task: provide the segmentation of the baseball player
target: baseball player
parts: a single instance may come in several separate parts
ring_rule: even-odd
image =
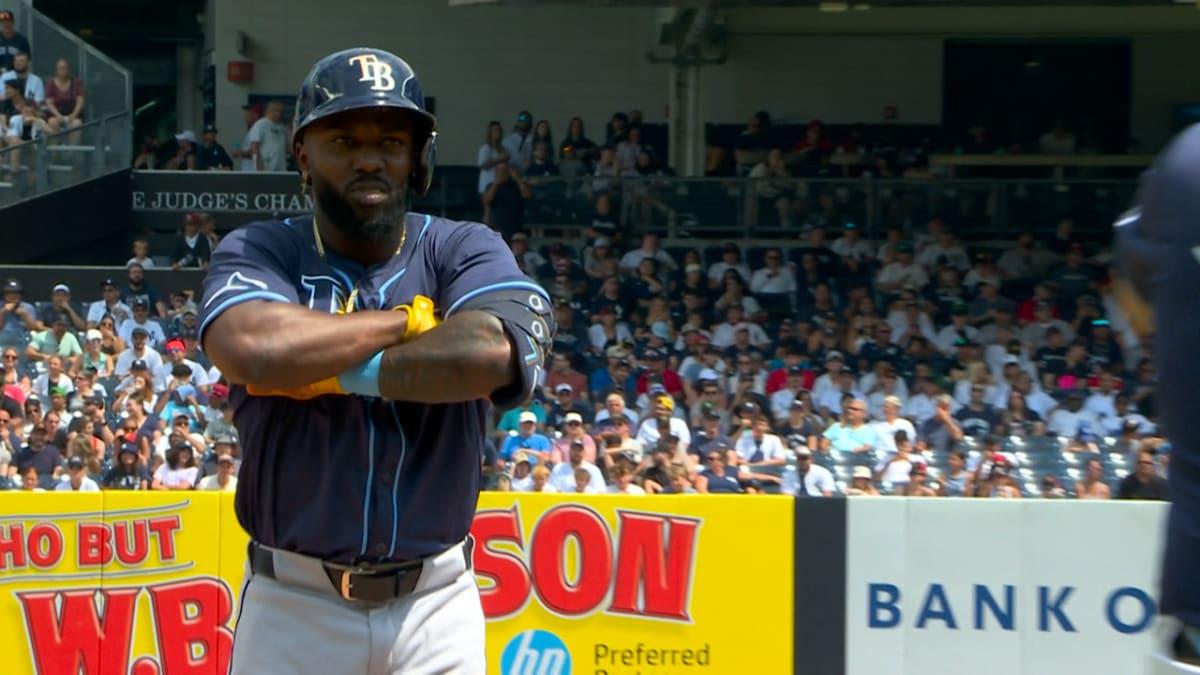
[[[1161,613],[1168,618],[1163,624],[1167,649],[1156,657],[1155,673],[1200,673],[1200,585],[1194,577],[1200,566],[1200,427],[1193,421],[1200,416],[1200,397],[1195,396],[1195,387],[1200,378],[1200,328],[1195,313],[1196,290],[1200,283],[1200,161],[1200,125],[1189,128],[1170,144],[1143,179],[1137,208],[1123,215],[1114,225],[1117,253],[1123,277],[1116,286],[1117,297],[1135,325],[1143,333],[1153,331],[1158,379],[1154,400],[1172,445],[1168,478],[1171,503],[1161,581]]]
[[[407,62],[383,50],[360,48],[330,54],[312,66],[296,103],[292,143],[302,182],[314,195],[314,215],[245,225],[225,238],[214,252],[205,282],[200,331],[205,351],[230,381],[234,420],[244,449],[236,501],[237,516],[252,539],[231,660],[232,673],[377,673],[484,672],[484,623],[471,565],[472,543],[468,537],[481,477],[481,455],[491,406],[510,408],[529,398],[538,383],[554,330],[552,306],[544,290],[522,274],[503,240],[486,227],[407,212],[410,198],[428,191],[433,166],[436,119],[424,110],[419,82]]]

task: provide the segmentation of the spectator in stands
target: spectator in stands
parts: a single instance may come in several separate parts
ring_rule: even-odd
[[[549,461],[552,446],[548,438],[542,434],[537,432],[538,418],[532,411],[520,412],[518,432],[514,435],[508,436],[499,452],[501,459],[510,461],[518,450],[524,450],[541,463]]]
[[[900,493],[902,496],[911,497],[934,497],[939,496],[938,491],[927,485],[927,465],[919,462],[912,465],[908,479]]]
[[[290,153],[290,135],[288,127],[283,121],[284,103],[278,100],[273,100],[267,105],[264,117],[256,121],[251,127],[247,136],[250,156],[254,163],[253,170],[281,172],[287,170],[287,160]]]
[[[886,453],[876,453],[882,456],[874,468],[877,480],[885,486],[889,484],[897,488],[902,488],[909,482],[913,468],[919,465],[919,461],[912,453],[912,439],[905,430],[898,430],[890,440],[891,449]]]
[[[256,170],[252,149],[253,140],[250,133],[256,123],[262,116],[262,107],[258,104],[247,104],[242,106],[245,131],[242,141],[234,146],[231,158],[238,160],[237,171],[252,171]]]
[[[197,489],[205,491],[213,491],[236,492],[237,478],[235,474],[235,460],[230,454],[219,454],[216,459],[217,467],[217,474],[207,475],[199,481]]]
[[[550,482],[558,491],[568,493],[577,491],[576,475],[580,471],[585,472],[587,479],[585,492],[590,493],[601,493],[605,491],[605,481],[599,469],[595,464],[584,459],[584,443],[581,438],[572,441],[570,445],[568,461],[555,465],[551,471]]]
[[[1155,500],[1166,501],[1169,497],[1167,481],[1159,475],[1156,462],[1156,453],[1152,446],[1138,451],[1135,470],[1119,482],[1117,499]]]
[[[956,418],[956,414],[952,412],[953,399],[948,394],[940,394],[936,400],[936,405],[933,415],[920,426],[919,439],[923,446],[928,448],[939,454],[943,454],[947,452],[966,435]]]
[[[7,332],[15,332],[32,331],[40,329],[41,325],[36,316],[34,307],[23,299],[23,286],[15,279],[8,279],[2,287],[3,299],[3,305],[0,309],[0,331]]]
[[[882,411],[882,419],[873,423],[876,435],[875,448],[877,452],[886,455],[896,452],[894,441],[896,434],[901,431],[905,433],[905,438],[912,442],[917,438],[916,431],[911,421],[899,416],[903,403],[898,396],[890,395],[883,398]],[[895,372],[890,372],[891,379],[895,379]]]
[[[1044,154],[1057,155],[1071,155],[1076,153],[1077,147],[1076,135],[1067,128],[1065,120],[1059,118],[1054,120],[1051,129],[1041,136],[1038,142],[1038,151]]]
[[[495,177],[482,196],[482,200],[487,210],[489,225],[507,239],[517,232],[523,230],[524,222],[525,201],[532,197],[532,189],[516,168],[505,162],[495,166]]]
[[[11,117],[21,114],[27,100],[24,94],[25,82],[21,78],[4,80],[0,87],[0,117],[8,124],[5,136],[5,143],[11,145],[31,140],[33,127],[26,129],[24,134],[14,131],[11,126],[12,122]]]
[[[593,351],[598,352],[604,351],[609,345],[620,344],[632,341],[633,337],[628,325],[625,321],[618,321],[614,304],[602,304],[595,309],[594,314],[597,321],[589,328],[589,342]]]
[[[503,129],[501,123],[493,120],[488,123],[487,130],[485,134],[485,141],[480,147],[477,153],[477,165],[480,171],[477,183],[478,193],[482,196],[495,179],[496,166],[509,162],[510,157],[503,144]],[[485,209],[485,222],[487,217]]]
[[[874,487],[872,472],[868,466],[857,466],[853,468],[852,477],[852,482],[850,487],[846,491],[846,496],[879,496],[879,491]]]
[[[719,312],[726,312],[729,308],[737,306],[743,310],[743,315],[752,320],[763,320],[762,307],[754,297],[749,292],[746,286],[746,279],[733,270],[728,270],[723,280],[723,291],[714,302],[714,309]]]
[[[521,111],[518,115],[512,132],[505,136],[502,142],[509,156],[508,163],[522,172],[531,163],[534,141],[534,137],[532,133],[533,119],[531,114],[527,111]]]
[[[30,44],[27,38],[15,30],[14,14],[7,10],[0,10],[0,73],[10,70],[14,67],[14,61],[17,54],[22,53],[31,54]]]
[[[760,294],[794,294],[797,289],[795,277],[791,269],[783,264],[783,259],[781,249],[773,248],[767,251],[764,257],[765,265],[764,267],[754,271],[750,281],[750,288],[753,293]]]
[[[879,291],[886,293],[894,293],[903,288],[912,287],[919,289],[928,284],[929,279],[924,267],[913,260],[913,246],[907,242],[900,242],[895,247],[896,259],[881,268],[876,279],[876,285]]]
[[[127,264],[127,284],[121,295],[122,302],[129,307],[134,307],[139,300],[148,303],[158,317],[167,317],[167,306],[162,297],[154,287],[145,281],[145,268],[139,263]]]
[[[917,259],[917,263],[925,267],[928,272],[932,273],[945,266],[951,267],[963,273],[970,268],[970,261],[965,250],[958,241],[954,232],[947,228],[943,228],[936,236],[934,240],[923,247]]]
[[[83,123],[82,117],[86,96],[83,81],[72,74],[69,61],[61,57],[56,63],[54,77],[50,79],[46,86],[46,95],[47,123],[51,134],[80,127]]]
[[[23,87],[19,87],[21,94],[28,100],[40,107],[45,100],[46,96],[45,86],[43,80],[31,70],[29,52],[19,52],[13,57],[12,69],[0,75],[0,83],[14,81],[23,83]]]
[[[1147,434],[1154,433],[1154,424],[1147,418],[1132,407],[1131,396],[1127,393],[1123,392],[1116,394],[1113,403],[1113,411],[1111,415],[1100,420],[1105,434],[1113,436],[1124,435]]]
[[[182,365],[187,371],[183,380],[204,394],[208,391],[210,383],[205,369],[196,362],[187,358],[185,346],[182,340],[174,339],[166,343],[165,350],[168,359],[158,368],[151,371],[157,384],[156,389],[162,388],[173,375],[175,368]]]
[[[65,462],[66,470],[66,476],[61,479],[55,487],[55,491],[94,492],[99,492],[99,485],[92,479],[85,475],[85,463],[83,459],[77,456],[73,456]]]
[[[867,266],[874,256],[875,250],[872,243],[861,238],[861,229],[853,222],[848,222],[843,225],[843,235],[830,244],[830,248],[840,259],[841,265],[852,278],[859,278],[868,270]]]
[[[590,163],[596,159],[597,153],[597,145],[585,136],[582,118],[574,117],[569,122],[566,135],[559,147],[559,158],[564,173],[571,175],[590,172]]]
[[[133,256],[126,261],[126,267],[133,264],[140,264],[145,269],[149,269],[154,267],[154,262],[149,252],[149,240],[144,236],[140,236],[133,241],[131,246]]]
[[[203,217],[198,213],[188,213],[184,216],[183,231],[176,242],[173,258],[172,269],[193,268],[206,269],[211,258],[212,253],[210,240],[198,231]]]
[[[1060,342],[1071,342],[1074,338],[1074,331],[1068,323],[1053,316],[1054,308],[1050,302],[1043,300],[1036,303],[1034,320],[1026,325],[1021,332],[1021,341],[1035,350],[1040,350],[1047,345],[1048,332],[1052,329],[1056,331],[1061,339]]]
[[[837,488],[832,474],[824,467],[813,463],[811,450],[803,444],[794,448],[796,463],[794,467],[788,466],[783,473],[781,483],[781,493],[801,497],[830,497],[836,492]]]
[[[196,152],[196,168],[202,170],[233,170],[233,161],[225,149],[217,140],[218,130],[212,123],[204,125],[202,132],[202,143]]]
[[[603,280],[608,277],[617,275],[619,271],[619,260],[614,254],[611,240],[607,237],[596,237],[593,241],[592,246],[585,249],[583,256],[583,268],[586,275],[594,282]]]
[[[704,457],[705,463],[705,468],[699,472],[695,479],[695,488],[698,493],[712,494],[742,493],[743,489],[735,476],[731,475],[728,466],[728,457],[732,450],[728,448],[720,447],[711,451]]]
[[[133,316],[121,324],[118,330],[118,334],[125,342],[136,342],[134,338],[137,332],[144,332],[149,338],[150,347],[156,349],[166,343],[166,336],[160,324],[150,319],[149,306],[144,299],[138,299],[133,302]]]
[[[116,358],[102,351],[102,343],[103,335],[98,329],[92,328],[87,330],[83,347],[84,351],[80,360],[82,369],[95,371],[99,377],[106,378],[112,376]]]
[[[710,266],[708,270],[709,287],[713,290],[721,289],[724,285],[724,280],[728,271],[733,270],[743,279],[751,279],[751,272],[748,266],[742,260],[740,248],[733,242],[726,242],[722,247],[722,260]]]
[[[631,250],[621,257],[618,266],[620,271],[627,275],[634,275],[644,259],[654,259],[661,268],[664,275],[675,272],[678,268],[678,264],[671,255],[660,247],[660,241],[658,235],[651,233],[643,234],[641,247]]]
[[[43,306],[40,318],[43,325],[51,326],[60,314],[65,314],[68,320],[69,325],[72,330],[81,331],[87,328],[86,320],[76,310],[71,300],[71,288],[65,284],[59,283],[52,288],[51,301],[48,305]]]
[[[788,229],[792,226],[794,200],[797,195],[798,182],[793,179],[790,171],[785,163],[783,152],[778,148],[773,148],[767,154],[764,161],[757,164],[750,170],[748,177],[753,180],[753,193],[747,201],[747,223],[760,224],[759,213],[765,207],[773,208],[779,228]]]
[[[966,464],[967,458],[966,453],[961,450],[953,450],[947,458],[947,469],[938,475],[938,485],[937,492],[938,496],[955,497],[966,497],[975,493],[972,473],[966,470]]]
[[[114,279],[106,278],[101,282],[102,298],[89,304],[87,315],[87,325],[95,329],[105,316],[109,316],[117,323],[123,322],[132,317],[132,309],[121,300],[121,293]]]
[[[165,462],[154,474],[151,486],[153,490],[194,490],[197,474],[199,470],[195,460],[193,447],[185,441],[174,445],[165,453]]]
[[[545,183],[541,178],[559,175],[559,169],[552,156],[552,146],[545,142],[539,141],[534,144],[533,159],[525,173],[531,185],[540,186]],[[535,189],[535,196],[539,199],[553,198],[546,187]]]
[[[865,423],[866,415],[866,402],[858,398],[851,398],[846,400],[839,420],[828,427],[823,434],[825,441],[824,447],[830,451],[840,453],[843,457],[856,463],[873,463],[874,445],[877,439],[874,429]]]
[[[27,346],[25,352],[26,358],[30,361],[40,365],[55,356],[73,365],[78,356],[82,356],[82,349],[75,335],[71,330],[71,321],[68,315],[60,312],[50,323],[50,328],[40,331],[33,332],[30,342]]]
[[[645,418],[638,428],[635,439],[645,447],[653,447],[669,435],[673,435],[677,439],[680,452],[686,452],[691,443],[691,435],[687,421],[675,415],[675,400],[666,392],[653,396],[653,415]]]
[[[1043,276],[1048,266],[1048,256],[1046,251],[1035,247],[1035,238],[1033,233],[1029,231],[1020,233],[1015,247],[1006,249],[1001,255],[996,265],[1005,281],[1023,283]]]
[[[747,176],[754,166],[765,161],[771,148],[770,138],[771,130],[771,123],[769,114],[764,111],[758,111],[752,115],[746,127],[735,141],[734,148],[734,154],[738,176]]]
[[[646,490],[632,482],[635,476],[630,468],[625,463],[615,464],[610,473],[613,483],[607,490],[610,494],[642,495],[646,494]]]
[[[149,333],[145,328],[139,327],[131,331],[131,346],[118,354],[115,367],[115,375],[120,378],[127,378],[135,363],[140,363],[151,372],[157,372],[162,364],[161,356],[149,345]]]
[[[173,155],[164,165],[165,170],[197,170],[198,166],[196,154],[196,146],[197,140],[195,134],[190,130],[184,130],[174,136],[176,143],[176,148]]]
[[[101,483],[105,489],[130,490],[149,490],[150,476],[139,454],[137,443],[123,442],[116,455],[116,460],[104,475]]]
[[[1075,439],[1084,434],[1099,434],[1101,429],[1099,422],[1091,411],[1084,409],[1082,405],[1083,399],[1081,392],[1073,390],[1066,395],[1067,401],[1065,406],[1057,408],[1051,415],[1047,428],[1050,433],[1070,439]]]
[[[1078,298],[1095,291],[1095,271],[1085,263],[1082,245],[1077,242],[1071,244],[1067,250],[1064,264],[1050,273],[1049,280],[1055,284],[1063,301],[1062,309],[1066,312],[1066,318],[1070,319],[1074,317],[1074,311]]]
[[[29,433],[27,446],[21,449],[17,454],[9,468],[10,475],[14,476],[19,472],[23,477],[28,469],[33,468],[36,472],[38,486],[45,490],[53,489],[63,471],[63,458],[58,448],[48,443],[48,429],[41,425],[35,425]]]
[[[1089,459],[1086,464],[1086,473],[1084,479],[1077,482],[1075,490],[1078,499],[1110,499],[1111,491],[1109,487],[1103,480],[1104,473],[1102,463],[1097,459]]]
[[[748,466],[751,473],[760,467],[779,466],[785,465],[787,453],[782,441],[776,434],[770,432],[771,424],[769,417],[761,412],[751,417],[743,416],[736,434],[735,450],[740,460],[740,464]]]
[[[714,326],[711,344],[718,348],[725,349],[734,345],[738,331],[746,330],[750,345],[759,348],[763,348],[769,345],[771,341],[762,327],[757,324],[745,321],[745,314],[744,305],[737,303],[731,303],[725,309],[726,322]]]

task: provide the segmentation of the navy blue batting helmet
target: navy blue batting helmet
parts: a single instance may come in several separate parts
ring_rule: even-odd
[[[409,112],[414,122],[414,144],[418,149],[410,187],[419,194],[426,194],[432,181],[437,130],[436,118],[425,110],[424,100],[416,74],[406,61],[389,52],[372,48],[353,48],[328,55],[315,63],[304,80],[295,108],[292,137],[294,142],[299,139],[304,128],[316,120],[349,110],[368,108],[392,108]]]

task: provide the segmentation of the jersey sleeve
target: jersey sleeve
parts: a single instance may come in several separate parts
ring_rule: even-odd
[[[443,307],[444,319],[464,310],[476,310],[488,312],[500,319],[516,350],[520,367],[517,379],[512,384],[493,393],[491,400],[499,408],[515,407],[532,396],[544,370],[555,330],[553,306],[549,296],[543,288],[521,272],[510,249],[496,232],[477,224],[465,224],[455,229],[444,243],[438,257],[439,299]]]
[[[294,303],[299,302],[297,293],[288,271],[296,247],[278,234],[270,233],[272,227],[282,232],[286,226],[273,223],[259,223],[249,225],[234,231],[221,241],[214,252],[204,282],[204,290],[200,312],[199,336],[202,345],[205,332],[215,319],[230,308],[242,303],[254,300]]]

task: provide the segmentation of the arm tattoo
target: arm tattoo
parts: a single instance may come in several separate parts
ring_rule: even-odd
[[[483,399],[512,382],[517,375],[516,351],[498,318],[482,311],[463,311],[452,316],[436,328],[407,343],[391,347],[384,352],[379,379],[380,392],[387,399],[425,403],[445,403]]]

